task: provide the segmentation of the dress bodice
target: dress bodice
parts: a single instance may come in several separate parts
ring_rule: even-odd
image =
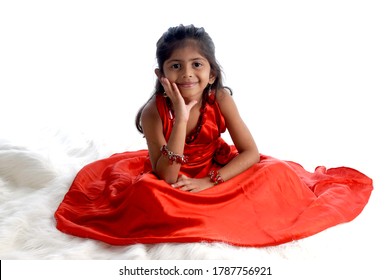
[[[190,143],[186,142],[184,150],[184,154],[188,157],[188,163],[182,166],[181,171],[193,177],[204,177],[214,165],[223,165],[229,162],[237,153],[235,147],[229,145],[221,138],[221,134],[226,131],[226,124],[217,102],[214,97],[216,93],[212,92],[213,98],[209,98],[214,102],[203,100],[204,104],[202,112],[201,121],[195,129],[196,131],[195,137]],[[158,94],[156,97],[157,106],[160,117],[162,121],[163,131],[166,141],[168,141],[174,125],[174,114],[171,110],[167,97]]]

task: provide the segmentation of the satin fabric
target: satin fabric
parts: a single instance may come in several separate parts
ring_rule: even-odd
[[[97,239],[113,245],[124,245],[143,243],[218,241],[240,246],[263,246],[280,244],[312,235],[340,223],[351,221],[362,211],[369,199],[372,189],[372,180],[360,172],[351,168],[343,167],[328,169],[319,166],[313,173],[307,171],[300,165],[294,162],[280,160],[262,154],[259,162],[241,174],[223,183],[199,193],[185,192],[172,187],[164,181],[157,178],[152,172],[147,150],[136,151],[119,153],[92,163],[80,170],[55,214],[58,229],[66,233],[81,237]],[[193,142],[186,144],[184,153],[190,157],[188,163],[182,166],[181,172],[189,176],[201,178],[207,175],[211,169],[219,168],[237,155],[236,147],[228,145],[222,140],[221,135],[227,128],[217,103],[211,101],[206,104],[200,131]],[[163,125],[164,136],[169,139],[174,122],[174,118],[165,98],[157,95],[157,106]]]

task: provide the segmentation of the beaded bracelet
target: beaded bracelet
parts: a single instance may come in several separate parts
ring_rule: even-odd
[[[180,155],[176,154],[173,152],[168,150],[167,146],[165,145],[163,145],[160,150],[163,156],[167,157],[169,161],[170,164],[174,164],[172,163],[175,162],[180,164],[184,164],[188,162],[188,157],[184,155]]]
[[[219,184],[224,182],[224,181],[219,172],[214,170],[211,170],[209,174],[210,179],[214,184],[215,185]]]

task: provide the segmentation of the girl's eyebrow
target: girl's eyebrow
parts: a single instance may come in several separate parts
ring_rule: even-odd
[[[185,60],[176,59],[172,58],[174,59],[169,59],[165,62],[182,62]],[[205,58],[201,57],[197,57],[195,58],[189,59],[189,61],[203,60],[207,60]]]

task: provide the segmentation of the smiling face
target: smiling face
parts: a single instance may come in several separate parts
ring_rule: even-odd
[[[163,65],[163,75],[172,83],[176,83],[184,99],[197,99],[201,98],[204,89],[215,81],[214,75],[212,74],[211,67],[207,59],[201,55],[195,43],[188,43],[172,52],[170,58],[165,61]]]

